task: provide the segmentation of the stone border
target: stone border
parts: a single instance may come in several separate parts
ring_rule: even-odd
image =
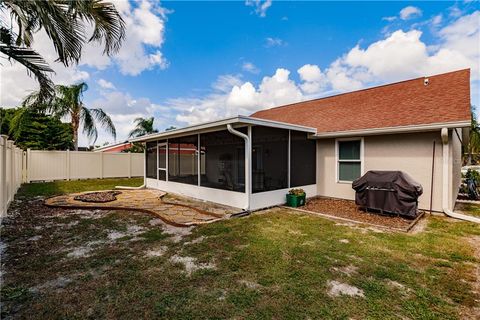
[[[282,205],[281,208],[288,209],[305,213],[320,216],[332,220],[338,220],[357,224],[362,225],[366,225],[393,231],[397,231],[407,233],[414,227],[421,218],[425,216],[426,212],[422,210],[420,214],[405,228],[398,228],[381,225],[345,218],[317,212],[308,210],[291,207],[286,206]]]

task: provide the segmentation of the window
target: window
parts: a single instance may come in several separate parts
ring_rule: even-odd
[[[268,127],[256,126],[252,128],[252,193],[288,188],[288,130]]]
[[[356,139],[354,140],[337,140],[337,148],[338,170],[338,181],[352,182],[361,176],[362,172],[362,145],[363,141],[360,139]]]
[[[157,179],[157,141],[153,141],[155,142],[147,142],[146,145],[146,155],[145,159],[146,163],[146,177],[148,178]]]
[[[200,136],[201,144],[201,181],[200,186],[232,191],[245,192],[245,143],[243,139],[225,130],[202,134]],[[237,128],[235,129],[246,134],[246,128]]]
[[[290,160],[290,187],[296,187],[314,184],[316,183],[316,141],[308,138],[308,134],[304,132],[294,131],[290,131],[290,149],[291,153]]]
[[[198,183],[198,135],[192,135],[190,136],[181,137],[173,139],[169,139],[168,144],[168,180],[170,181],[188,184],[197,185]]]

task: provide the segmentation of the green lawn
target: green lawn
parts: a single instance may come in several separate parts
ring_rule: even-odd
[[[62,194],[79,192],[97,190],[113,189],[117,186],[139,186],[143,184],[143,177],[139,178],[109,179],[94,179],[70,181],[58,181],[43,183],[35,183],[25,184],[19,189],[18,196],[23,197],[46,196],[50,196]]]
[[[479,267],[478,244],[480,240],[479,225],[438,217],[426,217],[424,230],[414,234],[383,232],[358,226],[341,224],[315,216],[297,213],[283,209],[273,209],[242,218],[231,219],[190,229],[166,227],[152,216],[138,212],[116,211],[68,211],[43,207],[39,201],[27,200],[14,204],[11,210],[16,217],[6,220],[2,232],[2,240],[7,246],[6,257],[2,262],[6,269],[1,294],[2,318],[8,316],[33,319],[80,319],[93,318],[129,319],[148,318],[175,319],[337,319],[476,319],[479,295],[475,294],[476,272]],[[332,295],[330,291],[332,281],[359,289],[363,296]],[[91,185],[83,187],[77,182],[64,182],[61,192],[91,190]],[[27,194],[24,187],[22,195],[35,195],[31,188]]]

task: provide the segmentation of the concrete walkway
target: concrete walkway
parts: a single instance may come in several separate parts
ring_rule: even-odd
[[[166,192],[148,189],[142,189],[138,190],[120,190],[121,194],[116,195],[116,200],[103,203],[97,203],[78,201],[73,198],[80,194],[90,193],[94,191],[57,196],[49,198],[45,200],[45,205],[53,207],[71,208],[86,209],[84,208],[113,210],[135,210],[150,213],[157,216],[167,223],[176,226],[184,227],[213,222],[228,216],[220,213],[209,212],[206,210],[197,208],[193,205],[186,205],[178,203],[172,203],[161,201]]]

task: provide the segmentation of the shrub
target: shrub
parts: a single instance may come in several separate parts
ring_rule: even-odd
[[[305,191],[303,189],[299,188],[295,189],[293,189],[289,190],[289,194],[298,196],[302,196],[305,195]]]

